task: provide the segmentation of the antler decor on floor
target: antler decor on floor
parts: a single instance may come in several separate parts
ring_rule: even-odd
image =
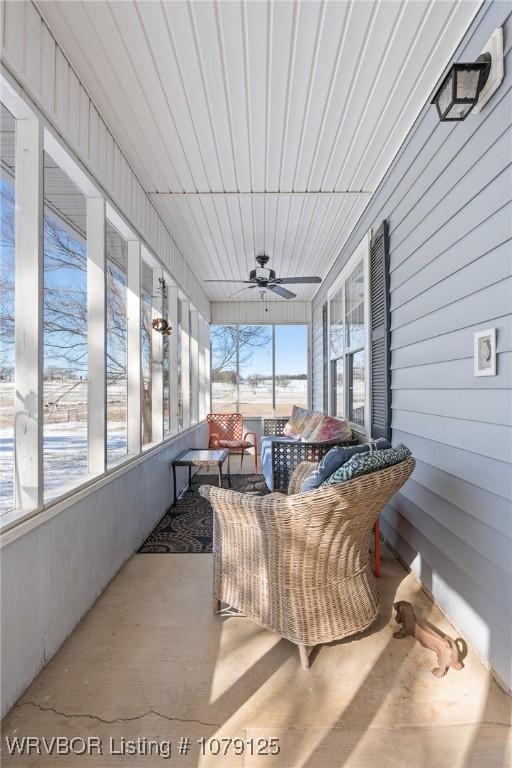
[[[442,677],[446,675],[450,667],[459,671],[464,667],[460,659],[464,656],[465,642],[460,638],[454,640],[427,622],[417,617],[414,612],[413,606],[407,601],[398,601],[394,606],[396,613],[396,622],[402,624],[402,629],[394,633],[393,638],[400,639],[410,636],[414,637],[421,645],[435,652],[437,656],[439,667],[432,669],[432,674],[437,677]]]

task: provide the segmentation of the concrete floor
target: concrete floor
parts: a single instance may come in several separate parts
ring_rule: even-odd
[[[127,562],[79,626],[6,717],[3,724],[3,765],[108,766],[203,766],[259,768],[342,768],[398,767],[415,768],[500,768],[511,765],[511,703],[470,650],[462,672],[451,671],[443,680],[432,677],[433,655],[409,638],[395,641],[392,604],[395,599],[410,600],[424,617],[451,634],[455,632],[403,567],[385,550],[381,580],[382,614],[374,626],[360,637],[321,647],[315,655],[309,673],[301,668],[296,647],[245,618],[212,616],[210,595],[211,555],[135,555]],[[100,737],[103,755],[8,757],[5,748],[5,736]],[[255,739],[279,738],[280,755],[234,754],[200,757],[197,739],[204,737]],[[109,755],[111,737],[118,752],[123,740],[142,738],[171,741],[171,757]],[[187,757],[176,753],[180,737],[190,738],[192,746]]]

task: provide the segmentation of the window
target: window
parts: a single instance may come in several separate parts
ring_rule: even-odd
[[[212,410],[217,413],[238,412],[246,416],[257,416],[290,415],[293,404],[307,406],[309,401],[308,388],[308,327],[304,325],[262,325],[210,326],[211,354],[211,380]]]
[[[262,416],[272,414],[273,410],[273,357],[272,353],[273,337],[273,327],[266,325],[239,325],[238,337],[239,383],[239,403],[238,412],[246,416]]]
[[[0,203],[1,225],[0,248],[0,333],[1,337],[0,354],[0,418],[1,440],[0,485],[0,514],[15,507],[14,492],[14,436],[15,414],[15,323],[14,319],[15,279],[15,141],[16,121],[7,109],[0,103]]]
[[[304,408],[308,408],[308,327],[304,325],[275,325],[275,416],[290,416],[293,404]]]
[[[108,220],[106,226],[106,298],[107,335],[106,348],[107,403],[107,466],[114,464],[127,454],[127,392],[127,313],[126,309],[127,289],[128,243]]]
[[[194,425],[198,422],[199,404],[199,340],[198,336],[199,326],[199,316],[196,308],[190,307],[189,357],[190,403],[190,425]]]
[[[190,356],[191,349],[190,338],[190,304],[188,300],[184,298],[180,298],[178,302],[179,331],[178,334],[179,345],[178,352],[178,374],[179,380],[178,387],[179,397],[178,416],[180,429],[185,429],[189,427],[191,423],[191,383],[190,379],[191,375]]]
[[[211,369],[212,411],[216,413],[228,413],[237,412],[238,402],[237,370],[238,366],[237,353],[237,338],[238,330],[236,326],[212,326],[210,330],[211,350]]]
[[[368,383],[367,378],[368,367],[367,363],[368,301],[367,295],[368,245],[369,241],[366,237],[352,257],[341,274],[329,299],[330,404],[330,411],[334,415],[348,419],[354,427],[360,431],[366,431],[368,415],[367,406]]]
[[[162,340],[162,365],[163,387],[163,431],[164,439],[171,435],[171,399],[170,366],[170,340],[168,335],[163,335]],[[162,317],[169,323],[169,297],[168,292],[170,281],[168,277],[164,275],[162,286]],[[176,333],[176,329],[172,328],[172,333]]]
[[[178,326],[176,330],[177,334],[176,340],[177,348],[177,394],[178,406],[177,410],[178,416],[178,429],[180,432],[183,428],[183,407],[182,384],[182,369],[181,358],[182,352],[181,329],[182,301],[178,298]]]
[[[178,303],[178,287],[130,226],[51,131],[43,130],[40,117],[9,87],[9,109],[0,103],[0,518],[2,529],[116,466],[123,459],[140,453],[142,447],[171,436],[177,429],[176,418],[179,410],[180,429],[189,427],[191,417],[197,421],[199,405],[204,416],[206,393],[204,320],[195,308],[192,329],[189,298],[183,293]],[[152,328],[155,316],[172,322],[172,336],[160,335]],[[17,230],[17,210],[23,215],[23,226]],[[16,354],[16,313],[20,340]],[[190,389],[194,391],[191,414]]]
[[[143,259],[141,274],[141,344],[142,378],[142,441],[144,445],[152,442],[152,367],[153,359],[152,336],[153,304],[153,270]]]
[[[87,355],[87,266],[86,241],[86,197],[45,151],[44,156],[44,296],[43,331],[44,378],[43,393],[44,431],[44,494],[46,500],[63,490],[62,486],[68,486],[84,480],[88,470],[88,451],[87,432],[88,410],[87,383],[88,368]]]

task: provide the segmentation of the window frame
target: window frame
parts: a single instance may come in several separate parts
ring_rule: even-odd
[[[244,326],[270,326],[272,330],[272,348],[271,352],[272,364],[272,413],[264,416],[242,414],[245,419],[260,418],[277,418],[276,413],[276,341],[275,327],[280,326],[302,326],[306,327],[307,347],[306,353],[307,365],[307,383],[306,398],[307,408],[312,409],[312,383],[311,379],[312,367],[311,353],[312,347],[312,329],[310,321],[300,322],[256,322],[247,321],[243,322],[218,322],[210,324],[209,328],[229,326],[236,329],[236,397],[233,413],[240,413],[240,401],[239,392],[240,386],[239,353],[239,327]],[[214,407],[213,389],[212,366],[213,361],[212,338],[210,332],[209,337],[209,391],[210,409]]]
[[[327,296],[328,360],[328,411],[329,415],[335,415],[334,400],[333,364],[338,360],[343,359],[343,390],[344,416],[350,424],[352,430],[366,438],[370,438],[371,425],[370,420],[371,394],[370,345],[370,293],[369,289],[371,229],[362,239],[328,290]],[[346,317],[345,313],[346,287],[348,279],[361,261],[363,265],[364,297],[364,345],[346,346]],[[365,369],[364,382],[365,386],[364,409],[364,425],[348,420],[350,395],[347,377],[348,363],[348,358],[352,358],[354,354],[364,349],[365,354]],[[341,354],[331,357],[331,302],[340,291],[342,292],[343,348]]]
[[[105,375],[106,351],[106,341],[105,249],[100,244],[105,235],[106,222],[104,201],[94,187],[87,183],[69,157],[64,157],[58,146],[48,138],[45,130],[43,142],[43,248],[42,256],[43,280],[43,303],[41,336],[39,341],[42,357],[42,385],[43,401],[46,400],[45,390],[46,382],[46,292],[48,287],[44,272],[46,267],[46,221],[52,220],[58,223],[59,228],[83,246],[85,259],[84,283],[85,295],[86,336],[84,346],[87,352],[87,366],[85,375],[87,398],[86,413],[84,422],[86,470],[77,474],[75,464],[70,469],[69,476],[64,476],[53,491],[46,481],[53,463],[43,454],[42,487],[42,503],[46,505],[80,487],[85,483],[105,472],[106,460],[106,419],[101,418],[105,411],[106,393],[102,385]],[[63,176],[76,186],[78,192],[84,199],[86,214],[86,223],[84,233],[57,208],[50,204],[46,197],[46,173],[45,154],[54,162]],[[46,431],[49,424],[43,411],[41,428],[44,454]]]
[[[12,434],[12,451],[6,451],[6,455],[11,454],[12,458],[11,476],[12,490],[10,494],[5,496],[5,505],[0,514],[7,515],[16,507],[16,475],[15,466],[16,444],[16,304],[16,274],[17,270],[16,257],[16,250],[17,224],[16,220],[17,192],[16,176],[17,154],[17,129],[18,117],[9,109],[9,105],[4,98],[2,93],[1,105],[14,122],[14,152],[13,165],[11,169],[4,161],[2,145],[2,156],[0,160],[0,182],[4,185],[11,186],[13,194],[12,219],[12,256],[6,258],[12,258],[12,264],[14,279],[13,287],[12,306],[13,321],[12,328],[12,383],[12,393],[11,397],[12,413],[12,421],[6,429],[7,435]],[[10,248],[6,241],[2,248]],[[2,481],[4,473],[8,475],[6,471],[2,470]],[[2,220],[6,212],[2,210]]]
[[[22,278],[16,269],[15,296],[27,321],[16,324],[16,349],[19,345],[18,338],[28,331],[29,343],[23,345],[23,391],[31,392],[34,408],[27,415],[30,431],[17,427],[14,436],[14,465],[25,497],[20,505],[18,492],[13,506],[0,514],[0,532],[2,545],[44,522],[145,459],[147,454],[160,451],[178,438],[177,415],[177,366],[172,364],[176,357],[178,332],[177,311],[177,294],[191,301],[167,267],[165,257],[159,258],[140,233],[135,223],[119,211],[95,174],[88,169],[29,98],[20,94],[3,72],[0,76],[3,104],[16,121],[16,128],[23,121],[24,165],[16,182],[16,202],[28,222],[24,227],[23,249],[15,242],[15,265],[20,253],[31,256],[24,268],[33,267],[30,280],[21,291]],[[100,414],[104,413],[103,419],[95,420],[93,428],[96,437],[94,447],[95,467],[75,483],[63,485],[51,499],[44,500],[43,463],[43,438],[44,430],[43,403],[44,361],[41,353],[43,337],[42,311],[43,305],[42,282],[39,278],[43,265],[43,225],[45,208],[43,190],[43,157],[45,152],[78,187],[88,203],[92,200],[95,210],[94,223],[97,254],[103,261],[103,278],[97,262],[95,269],[95,285],[96,307],[103,306],[101,330],[106,334],[106,298],[105,294],[107,249],[101,246],[107,221],[128,241],[128,291],[133,293],[128,328],[132,322],[132,338],[128,340],[128,451],[119,461],[106,466],[107,429],[106,406],[106,345],[97,345],[95,391]],[[142,446],[140,331],[140,272],[143,259],[153,264],[170,288],[170,319],[173,330],[169,344],[170,369],[169,382],[170,432],[163,434],[163,385],[157,414],[159,439]],[[198,332],[198,356],[210,354],[207,330],[201,340]],[[208,328],[209,321],[198,308],[198,325]],[[38,309],[31,314],[25,312],[24,307],[35,304]],[[20,361],[15,356],[15,377],[20,374]],[[87,279],[91,276],[89,252],[87,253]],[[18,195],[19,179],[23,179],[22,196]],[[206,381],[204,397],[206,403],[210,384]],[[18,402],[15,406],[16,425],[20,423],[16,415],[19,409]],[[88,433],[88,451],[91,444]]]
[[[129,258],[128,254],[129,246],[129,242],[115,226],[109,218],[108,208],[105,212],[105,237],[107,237],[107,232],[109,225],[126,244],[126,273],[125,296],[125,311],[126,353],[126,420],[125,424],[126,432],[126,451],[116,459],[109,460],[108,444],[109,434],[108,423],[109,425],[108,400],[108,363],[107,359],[109,351],[108,335],[105,344],[105,354],[106,360],[105,364],[106,412],[106,421],[105,425],[106,437],[106,469],[108,470],[118,466],[126,461],[130,456],[128,434],[128,334],[128,308],[127,304],[128,300]],[[105,246],[105,290],[107,291],[109,262],[112,258],[106,241]],[[105,302],[106,312],[106,324],[105,331],[108,331],[109,312],[108,297]]]

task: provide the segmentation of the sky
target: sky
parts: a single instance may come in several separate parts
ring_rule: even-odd
[[[276,360],[276,374],[294,374],[307,373],[307,325],[276,325],[276,348],[275,352]],[[242,373],[245,377],[249,374],[271,374],[272,365],[271,348],[271,343],[268,349],[258,349],[254,350],[251,362],[245,365]]]

